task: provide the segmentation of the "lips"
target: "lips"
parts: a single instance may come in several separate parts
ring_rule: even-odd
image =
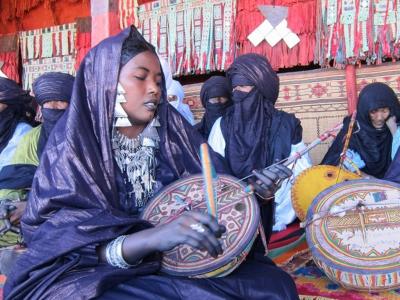
[[[158,101],[156,100],[149,100],[144,103],[144,106],[150,111],[154,111],[156,110],[158,105]]]

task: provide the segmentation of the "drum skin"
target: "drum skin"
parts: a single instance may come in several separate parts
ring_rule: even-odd
[[[254,196],[244,192],[245,187],[242,183],[238,183],[236,178],[225,175],[219,175],[216,185],[217,193],[217,215],[219,224],[224,225],[227,230],[220,239],[224,253],[214,258],[205,251],[201,251],[184,244],[163,253],[161,271],[171,275],[203,278],[208,277],[220,277],[225,276],[237,268],[247,255],[258,233],[258,227],[260,220],[259,206]],[[203,175],[193,175],[177,181],[163,188],[146,207],[141,217],[156,226],[170,221],[179,214],[184,213],[185,209],[207,213],[207,206],[204,198],[203,187]]]
[[[346,288],[350,289],[373,292],[395,289],[400,287],[400,185],[389,181],[362,179],[340,183],[324,191],[315,198],[307,214],[306,238],[314,260],[317,265],[330,279]]]
[[[338,183],[349,180],[360,179],[358,175],[335,166],[325,165],[318,165],[305,170],[297,176],[291,191],[292,205],[298,218],[302,221],[304,221],[306,217],[307,211],[315,197],[324,190]]]

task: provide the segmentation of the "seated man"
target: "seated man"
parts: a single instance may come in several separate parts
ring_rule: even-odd
[[[227,76],[233,88],[232,100],[233,105],[226,114],[215,122],[208,139],[210,146],[218,153],[225,157],[234,175],[239,178],[247,177],[253,170],[265,168],[276,162],[288,157],[301,150],[305,147],[302,138],[302,128],[298,119],[292,114],[277,110],[274,106],[279,94],[279,78],[265,57],[255,54],[246,54],[235,59],[233,63],[227,72]],[[272,229],[277,231],[285,229],[287,225],[294,221],[296,217],[291,201],[291,180],[286,180],[272,199],[259,199],[264,205],[261,209],[265,230],[268,237]],[[293,171],[294,176],[312,165],[307,153],[294,164]]]
[[[215,121],[219,118],[223,116],[228,108],[232,105],[231,94],[231,89],[230,84],[227,78],[222,76],[211,76],[208,80],[204,82],[201,88],[200,94],[200,98],[203,106],[205,110],[204,115],[202,119],[195,127],[202,136],[206,139],[208,139],[211,129]]]
[[[189,106],[189,105],[183,103],[184,95],[184,91],[182,85],[176,80],[172,80],[171,84],[167,90],[168,100],[171,105],[175,107],[180,114],[192,125],[194,124],[194,118]]]
[[[33,91],[36,97],[36,101],[40,105],[42,114],[43,124],[32,129],[21,138],[9,164],[4,166],[0,172],[0,199],[9,200],[25,200],[27,197],[27,192],[31,187],[34,174],[39,163],[39,157],[55,124],[62,115],[68,105],[71,96],[74,77],[68,74],[60,73],[46,73],[35,80],[33,87]],[[13,202],[13,209],[9,216],[11,224],[18,224],[26,206],[26,201]],[[10,232],[6,234],[9,238],[7,245],[8,246],[21,242],[20,237],[14,232]],[[0,271],[5,273],[8,269],[9,262],[2,260]]]
[[[350,171],[354,171],[356,167],[364,173],[377,178],[383,178],[389,167],[397,150],[392,150],[392,141],[398,146],[398,139],[393,139],[397,129],[396,121],[400,120],[400,105],[396,95],[390,87],[383,83],[376,82],[365,86],[360,93],[358,100],[356,120],[351,137],[344,164]],[[344,126],[333,142],[321,163],[329,165],[338,165],[340,160],[340,156],[343,150],[344,142],[348,129],[350,121],[350,116],[344,118]],[[392,116],[397,119],[390,118]]]

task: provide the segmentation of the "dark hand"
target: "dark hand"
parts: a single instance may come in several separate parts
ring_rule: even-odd
[[[276,165],[268,169],[261,170],[261,172],[257,170],[253,170],[253,174],[257,177],[257,180],[250,178],[249,181],[253,186],[257,195],[260,196],[261,200],[265,200],[262,202],[265,203],[273,198],[275,193],[280,186],[283,180],[291,176],[292,175],[292,171],[283,165]]]
[[[206,250],[211,256],[216,257],[223,252],[220,242],[218,240],[226,230],[224,226],[218,224],[216,220],[212,216],[192,211],[191,212],[187,212],[170,223],[153,228],[155,241],[157,242],[157,250],[163,252],[171,249],[180,244],[187,244],[195,248],[202,250]]]

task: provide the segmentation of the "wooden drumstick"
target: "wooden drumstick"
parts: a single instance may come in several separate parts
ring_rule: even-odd
[[[205,142],[200,147],[200,154],[201,158],[202,170],[204,182],[204,195],[207,206],[209,215],[210,214],[216,218],[217,216],[217,198],[215,186],[215,182],[217,178],[217,176],[212,164],[209,153],[208,146]]]

